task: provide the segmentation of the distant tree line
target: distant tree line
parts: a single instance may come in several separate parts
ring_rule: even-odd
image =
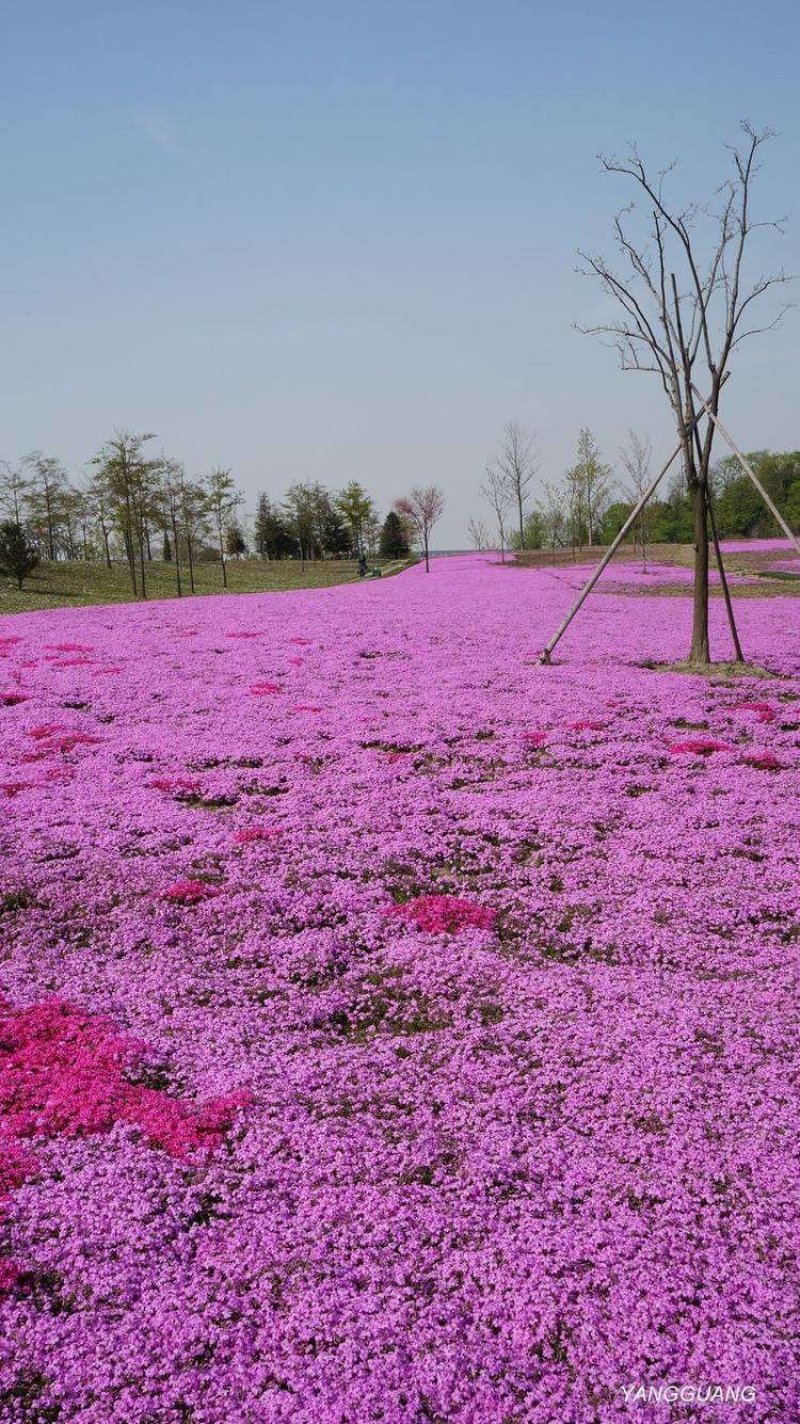
[[[317,482],[293,482],[279,500],[260,493],[250,534],[241,516],[245,500],[229,469],[218,466],[202,478],[189,475],[181,462],[153,451],[154,434],[119,430],[105,442],[90,462],[87,475],[79,481],[72,481],[60,459],[35,450],[16,464],[0,461],[0,572],[21,582],[42,562],[76,561],[101,562],[110,569],[121,560],[127,565],[133,596],[147,598],[149,566],[157,559],[173,565],[178,594],[194,592],[197,562],[217,561],[222,586],[227,587],[227,561],[249,556],[267,560],[376,559],[395,560],[407,557],[415,544],[426,554],[431,523],[415,519],[415,491],[381,519],[371,496],[355,479],[336,492]]]
[[[651,482],[652,448],[649,439],[632,430],[619,452],[617,469],[604,459],[593,433],[586,427],[579,432],[575,461],[558,481],[542,481],[538,498],[530,499],[530,489],[538,466],[533,438],[512,422],[507,426],[498,453],[488,462],[481,492],[492,514],[489,527],[482,519],[470,521],[470,537],[476,548],[529,549],[569,550],[576,554],[587,547],[610,544]],[[721,459],[709,471],[709,490],[721,538],[773,537],[782,533],[734,456]],[[661,499],[651,499],[639,516],[631,534],[645,560],[648,543],[692,543],[694,532],[692,504],[684,475],[677,471]],[[790,526],[800,527],[800,451],[777,453],[762,450],[751,453],[747,458]]]

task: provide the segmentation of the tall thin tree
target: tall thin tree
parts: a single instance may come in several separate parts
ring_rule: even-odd
[[[525,509],[530,493],[531,486],[539,465],[536,449],[536,433],[526,431],[520,424],[512,420],[507,423],[495,457],[496,467],[505,482],[510,501],[517,510],[520,549],[525,550]]]

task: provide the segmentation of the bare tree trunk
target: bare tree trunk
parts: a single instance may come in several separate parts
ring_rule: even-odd
[[[145,573],[145,550],[146,548],[144,532],[140,527],[139,536],[140,568],[141,590],[141,595],[143,599],[147,600],[147,595]]]
[[[180,563],[177,522],[174,513],[171,518],[171,522],[173,534],[174,556],[176,574],[177,594],[179,598],[182,596],[182,591],[180,569]]]
[[[136,572],[136,566],[135,551],[133,543],[132,524],[129,524],[124,533],[124,539],[134,598],[138,596],[138,588]]]

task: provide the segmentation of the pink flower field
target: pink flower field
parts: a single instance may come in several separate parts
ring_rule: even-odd
[[[738,614],[746,656],[775,676],[710,680],[646,666],[687,652],[690,599],[594,595],[545,669],[536,656],[575,595],[569,580],[476,557],[440,559],[391,579],[324,590],[20,614],[0,621],[0,1418],[4,1424],[278,1424],[580,1424],[698,1418],[691,1405],[634,1404],[623,1391],[636,1383],[751,1386],[755,1403],[699,1410],[701,1417],[791,1423],[800,1417],[796,1322],[800,1207],[798,1072],[800,605],[789,597],[742,600]],[[716,657],[730,656],[721,602],[711,605]]]

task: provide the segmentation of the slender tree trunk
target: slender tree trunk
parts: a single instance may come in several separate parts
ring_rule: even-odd
[[[522,494],[520,489],[518,496],[519,525],[520,541],[520,550],[525,551],[524,523]]]
[[[51,501],[49,493],[45,490],[45,498],[48,538],[48,555],[51,562],[55,561],[55,545]]]
[[[171,518],[171,523],[173,535],[174,557],[176,575],[177,595],[180,599],[182,595],[182,591],[180,571],[179,548],[178,537],[177,521],[174,515]]]
[[[133,543],[132,524],[129,522],[124,534],[124,539],[134,598],[138,596],[138,586],[136,572],[136,566],[135,551]]]
[[[689,662],[707,666],[710,661],[709,628],[709,570],[708,515],[705,484],[694,475],[689,484],[689,490],[692,509],[695,558],[694,563],[693,612],[692,635]]]

